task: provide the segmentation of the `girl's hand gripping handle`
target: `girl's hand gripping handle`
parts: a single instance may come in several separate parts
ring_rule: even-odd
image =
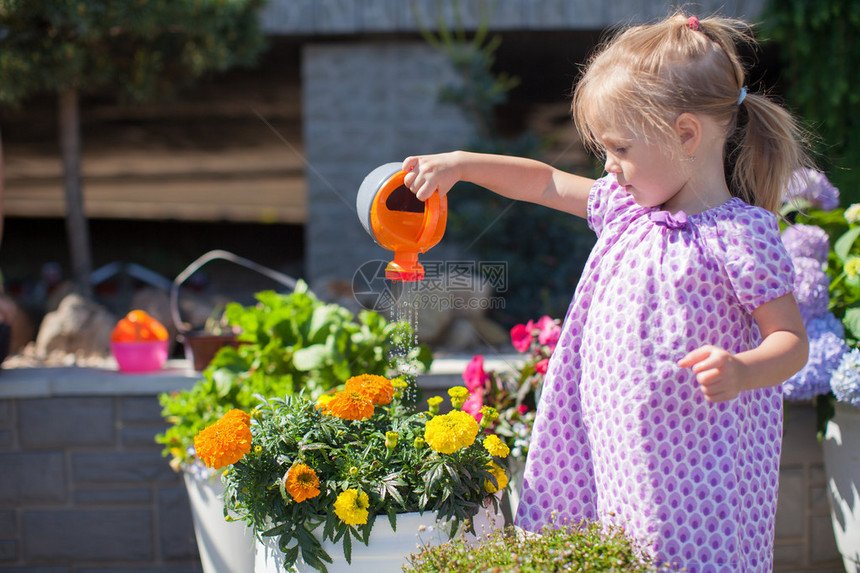
[[[457,152],[420,156],[412,156],[405,159],[402,165],[402,169],[406,174],[404,178],[404,184],[422,201],[429,199],[434,192],[438,191],[440,197],[444,196],[460,179],[459,166],[457,159]]]

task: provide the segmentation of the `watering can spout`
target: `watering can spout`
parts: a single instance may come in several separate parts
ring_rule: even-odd
[[[357,211],[362,225],[378,244],[394,252],[394,258],[386,269],[386,279],[402,281],[421,281],[425,275],[424,267],[418,262],[418,254],[425,252],[440,241],[445,229],[447,218],[447,199],[435,192],[426,202],[421,202],[404,184],[405,173],[401,170],[399,163],[389,163],[374,169],[362,182],[356,200]]]

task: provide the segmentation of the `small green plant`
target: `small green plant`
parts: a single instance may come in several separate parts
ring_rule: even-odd
[[[356,371],[385,376],[395,371],[420,371],[428,369],[433,357],[427,347],[406,344],[413,339],[410,326],[403,322],[390,322],[376,312],[364,310],[356,317],[347,309],[336,304],[326,304],[315,297],[300,280],[294,291],[288,295],[267,291],[256,294],[257,305],[247,306],[231,302],[224,313],[227,324],[240,330],[238,348],[223,347],[203,373],[203,378],[190,389],[159,395],[163,416],[171,425],[166,431],[156,436],[156,442],[165,445],[163,453],[173,458],[172,464],[177,468],[194,460],[193,438],[199,431],[215,422],[227,411],[235,408],[250,412],[260,398],[290,395],[302,390],[314,398],[342,384]]]
[[[531,573],[542,573],[558,571],[609,572],[630,572],[640,573],[670,570],[656,565],[639,551],[636,545],[621,529],[605,528],[598,523],[590,522],[568,527],[546,527],[537,535],[513,528],[492,532],[477,545],[460,539],[426,549],[410,557],[410,567],[404,570],[420,573],[470,573],[474,571],[489,571]]]

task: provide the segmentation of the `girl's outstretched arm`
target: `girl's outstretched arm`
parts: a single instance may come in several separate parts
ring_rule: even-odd
[[[718,402],[729,400],[737,396],[741,391],[774,386],[788,379],[805,365],[808,357],[808,339],[794,295],[788,294],[763,304],[753,311],[752,315],[759,328],[763,341],[757,348],[734,355],[716,346],[703,346],[689,353],[677,363],[679,367],[692,369],[702,390],[709,401]]]
[[[594,180],[561,171],[539,161],[516,157],[455,151],[441,154],[408,157],[403,163],[403,170],[408,172],[404,180],[405,185],[424,201],[437,189],[442,196],[458,181],[469,181],[509,198],[531,202],[573,214],[585,218],[588,196]]]

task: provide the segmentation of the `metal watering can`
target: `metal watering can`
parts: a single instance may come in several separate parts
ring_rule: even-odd
[[[387,265],[385,275],[387,279],[399,281],[421,281],[425,275],[424,267],[418,262],[418,254],[426,252],[440,241],[444,233],[447,220],[447,198],[435,192],[423,203],[404,185],[405,172],[401,170],[401,163],[388,163],[373,170],[364,179],[357,194],[356,205],[359,218],[363,226],[379,245],[394,252],[394,260]]]

